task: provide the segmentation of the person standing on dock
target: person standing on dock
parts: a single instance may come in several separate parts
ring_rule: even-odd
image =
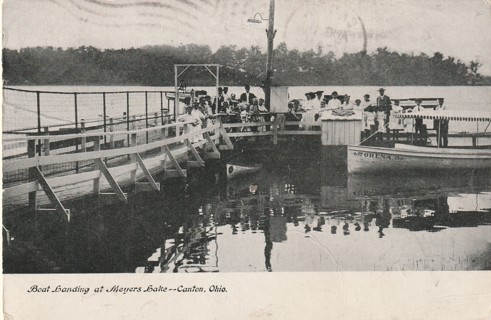
[[[422,133],[423,125],[423,119],[422,117],[418,117],[416,118],[415,119],[415,134]],[[418,99],[415,100],[416,104],[416,105],[412,110],[412,112],[418,112],[418,113],[426,111],[425,110],[425,108],[421,105],[422,101],[422,100],[418,98]]]
[[[328,110],[332,110],[337,109],[341,107],[341,102],[338,98],[338,94],[335,90],[331,95],[331,101],[330,99],[328,103],[326,109]]]
[[[400,102],[399,100],[394,100],[394,106],[393,104],[392,109],[390,112],[389,125],[389,129],[392,130],[392,133],[394,140],[398,140],[398,132],[403,130],[404,128],[403,119],[396,116],[401,113],[402,113],[403,109],[400,105],[399,106]]]
[[[370,100],[370,95],[365,93],[364,97],[364,101],[361,102],[361,106],[363,109],[363,120],[364,130],[371,130],[371,126],[375,124],[374,123],[375,114],[373,111],[371,106],[372,104]]]
[[[200,130],[201,128],[201,123],[200,119],[195,115],[197,114],[193,114],[194,108],[190,106],[189,105],[186,109],[186,113],[180,117],[179,121],[182,122],[192,122],[187,124],[186,125],[184,129],[184,134],[195,132]],[[191,143],[199,142],[198,141],[202,140],[202,137],[198,137],[200,136],[198,135],[188,138]],[[197,109],[198,104],[196,102],[195,105]]]
[[[231,99],[228,93],[228,87],[223,87],[223,100],[224,102],[228,102],[229,103]]]
[[[247,83],[244,87],[246,92],[241,94],[240,99],[241,102],[245,102],[250,105],[251,103],[252,105],[252,100],[257,97],[252,93],[250,93],[250,85],[248,84]]]
[[[341,106],[342,109],[349,110],[353,109],[353,106],[350,101],[350,96],[347,94],[345,94],[342,105]]]
[[[315,94],[313,100],[313,109],[318,111],[321,107],[321,104],[323,91],[318,91],[313,94]]]
[[[381,88],[378,90],[380,94],[377,98],[377,117],[376,121],[379,122],[379,128],[377,128],[381,131],[385,131],[383,130],[384,126],[386,132],[388,132],[388,128],[389,116],[391,108],[391,98],[385,95],[385,89]]]
[[[220,109],[221,110],[224,100],[223,90],[222,87],[218,87],[218,95],[213,99],[213,103],[212,107],[213,113],[218,113]]]
[[[439,138],[438,145],[441,147],[447,147],[448,145],[448,138],[449,120],[447,119],[441,119],[439,120],[435,120],[434,125],[434,127],[439,131],[437,131]],[[436,112],[446,110],[446,106],[444,103],[444,98],[439,98],[438,101],[438,105],[435,109]]]

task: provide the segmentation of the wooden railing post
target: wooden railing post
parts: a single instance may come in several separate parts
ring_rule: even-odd
[[[159,123],[158,119],[159,120],[158,112],[155,112],[154,115],[154,127],[158,127],[159,126],[158,121]],[[152,135],[154,138],[150,140],[154,141],[157,140],[158,136],[158,132],[156,131],[152,131]]]
[[[114,132],[114,125],[113,118],[110,118],[109,121],[109,130],[110,132]],[[112,134],[111,133],[110,138],[109,145],[110,149],[114,149],[114,135]]]
[[[29,208],[34,212],[36,211],[37,207],[37,191],[33,191],[28,193]],[[28,158],[32,158],[36,156],[36,140],[28,140],[27,143],[27,148]],[[37,181],[36,177],[37,177],[35,169],[35,167],[32,167],[28,169],[28,180],[31,181]]]
[[[133,133],[132,132],[131,137],[130,147],[134,147],[137,146],[137,133]],[[136,170],[131,171],[131,181],[135,181],[136,179],[136,171],[138,170],[134,169]],[[131,163],[135,163],[137,161],[136,158],[136,154],[132,154],[131,153],[130,158]]]
[[[274,118],[273,127],[273,144],[276,145],[278,141],[278,117],[277,114]]]
[[[95,178],[93,182],[93,191],[95,194],[99,194],[100,192],[100,176],[99,178]],[[94,138],[94,145],[93,150],[95,151],[99,151],[100,149],[100,138],[98,135],[95,140]],[[95,160],[94,161],[94,170],[100,170],[99,162]]]
[[[42,147],[43,151],[42,154],[45,156],[49,156],[50,152],[50,139],[48,138],[44,139],[43,138],[43,143]],[[49,127],[44,127],[44,135],[49,135]]]
[[[85,136],[84,135],[81,139],[81,150],[82,152],[86,152],[87,147],[86,144],[87,140]],[[81,134],[85,134],[85,123],[83,118],[81,121]]]
[[[168,115],[168,111],[165,112],[165,117],[163,121],[163,125],[165,125],[169,123]],[[164,128],[163,130],[162,128],[162,132],[164,139],[167,138],[168,134],[168,128]]]

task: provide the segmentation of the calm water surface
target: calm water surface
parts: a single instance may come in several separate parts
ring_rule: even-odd
[[[491,176],[489,172],[445,173],[426,172],[418,176],[348,176],[343,168],[330,168],[314,160],[292,161],[270,160],[258,173],[227,179],[223,175],[224,167],[216,164],[204,170],[189,173],[187,181],[166,181],[163,192],[131,195],[129,206],[96,207],[91,199],[69,205],[73,213],[72,221],[69,225],[56,215],[39,213],[37,217],[25,215],[4,218],[14,238],[10,247],[4,245],[4,273],[38,273],[64,272],[68,273],[199,272],[334,271],[453,270],[491,270]]]

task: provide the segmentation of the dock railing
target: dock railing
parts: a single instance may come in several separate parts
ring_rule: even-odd
[[[191,122],[179,122],[149,128],[124,131],[97,132],[59,135],[40,135],[7,139],[11,141],[25,141],[27,157],[21,159],[17,158],[3,161],[3,178],[11,174],[22,175],[24,178],[3,186],[4,211],[26,203],[35,210],[40,209],[39,203],[51,204],[51,210],[66,213],[69,218],[69,211],[65,209],[61,203],[61,199],[71,199],[91,193],[102,194],[101,190],[107,190],[120,201],[126,202],[127,198],[120,186],[140,180],[145,179],[148,188],[157,190],[161,187],[153,180],[152,172],[165,171],[168,176],[186,176],[186,169],[181,167],[177,158],[181,156],[187,159],[189,151],[194,160],[188,161],[191,166],[204,166],[204,162],[196,148],[203,148],[204,153],[214,157],[220,157],[216,145],[222,135],[228,141],[227,145],[233,147],[227,137],[224,128],[218,123],[194,132],[188,132],[185,128]],[[76,152],[60,153],[51,153],[50,145],[75,140],[81,147]],[[84,163],[84,170],[78,173],[57,170],[57,166],[62,166],[67,163]],[[70,186],[92,182],[90,187],[78,192],[70,191]],[[37,191],[44,191],[45,197],[40,201]],[[118,141],[129,141],[129,143],[118,143]],[[105,181],[101,181],[101,177],[105,177]]]

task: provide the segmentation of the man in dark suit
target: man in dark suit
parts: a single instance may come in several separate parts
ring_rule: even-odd
[[[390,97],[389,97],[384,94],[385,92],[385,88],[381,88],[378,90],[380,94],[377,98],[377,113],[383,117],[383,121],[385,128],[385,129],[387,133],[389,129],[387,125],[389,121],[389,116],[391,109],[391,101]],[[378,121],[382,120],[379,116]]]
[[[240,99],[241,102],[245,102],[249,104],[252,104],[252,100],[257,97],[254,94],[249,92],[250,91],[250,87],[247,83],[245,86],[245,88],[246,92],[241,94]]]

